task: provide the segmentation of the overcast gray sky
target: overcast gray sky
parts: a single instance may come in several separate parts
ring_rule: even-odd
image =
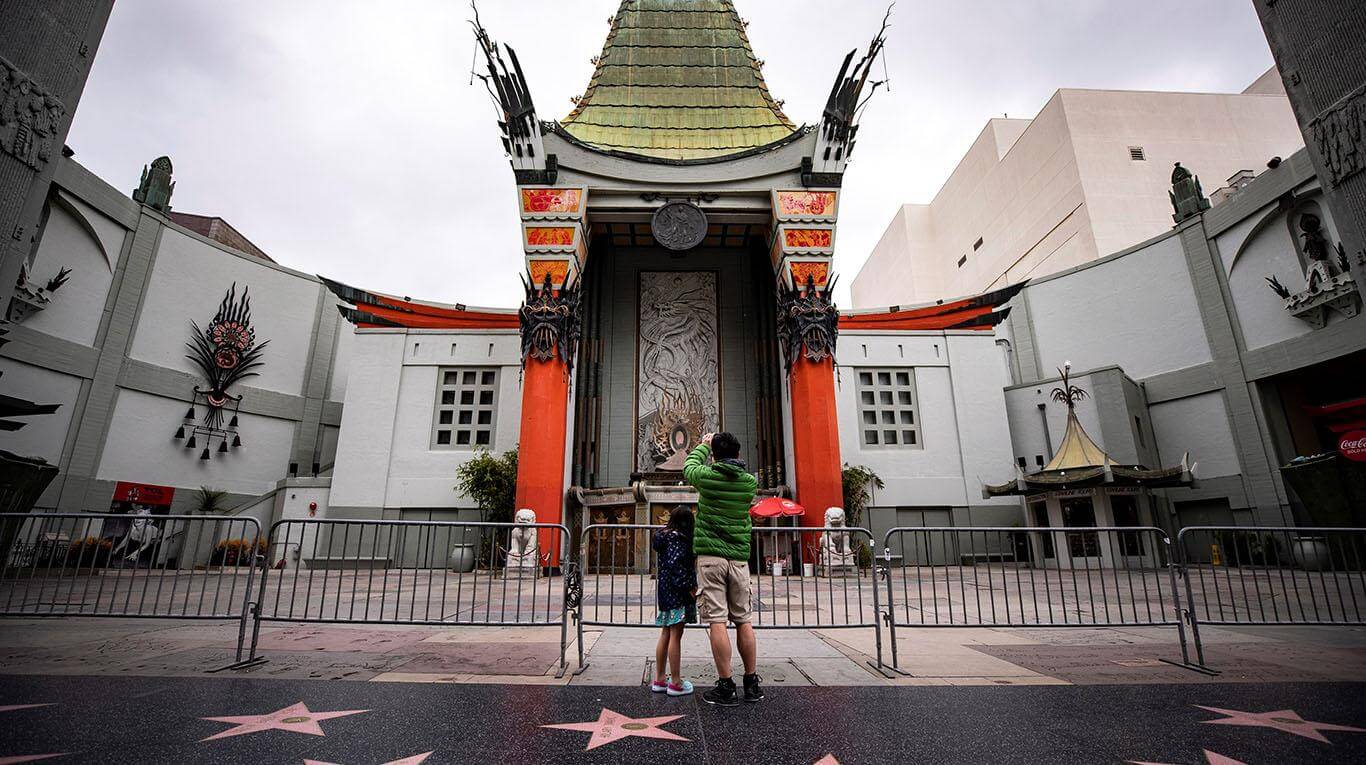
[[[473,46],[467,2],[457,0],[118,0],[68,141],[83,165],[125,192],[136,187],[143,164],[164,153],[173,158],[177,188],[171,205],[179,211],[222,216],[282,264],[374,290],[438,301],[513,307],[520,303],[518,231],[513,181],[482,84],[469,85]],[[845,281],[837,296],[847,306],[847,286],[901,203],[929,201],[990,116],[1032,117],[1060,87],[1238,92],[1273,62],[1250,0],[902,0],[894,10],[885,63],[892,82],[865,113],[858,151],[846,177],[836,264]],[[865,45],[883,15],[885,0],[736,0],[771,90],[795,122],[815,123],[844,53]],[[480,16],[494,37],[517,48],[542,120],[562,118],[586,85],[619,0],[483,0]]]

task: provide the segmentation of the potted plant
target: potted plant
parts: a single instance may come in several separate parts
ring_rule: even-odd
[[[497,457],[487,450],[478,450],[473,458],[459,466],[456,471],[457,482],[454,489],[477,503],[482,522],[506,523],[512,521],[515,510],[515,499],[518,462],[518,453],[515,448]],[[493,565],[495,534],[480,534],[477,543],[462,535],[453,545],[450,555],[450,567],[459,573],[473,571],[478,564]]]
[[[863,514],[872,498],[872,491],[886,487],[883,481],[873,470],[865,466],[853,466],[846,463],[842,471],[842,493],[847,525],[854,528],[862,527]],[[872,566],[874,554],[871,547],[860,539],[856,544],[860,569]]]
[[[83,568],[91,569],[108,565],[113,546],[112,540],[99,538],[92,536],[87,536],[81,539],[73,540],[67,548],[65,561],[67,566],[79,570]]]

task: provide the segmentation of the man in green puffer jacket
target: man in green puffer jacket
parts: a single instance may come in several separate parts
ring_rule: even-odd
[[[740,444],[731,433],[722,432],[704,435],[702,444],[692,450],[685,462],[684,477],[698,492],[699,498],[692,548],[697,557],[698,609],[700,619],[709,626],[710,643],[719,678],[716,687],[702,694],[705,702],[732,707],[741,701],[732,677],[730,640],[726,632],[727,619],[736,625],[736,642],[744,664],[744,701],[757,702],[764,698],[756,668],[757,648],[751,620],[751,581],[748,567],[752,529],[749,512],[757,487],[757,481],[739,458]],[[716,460],[712,465],[706,464],[709,456]]]

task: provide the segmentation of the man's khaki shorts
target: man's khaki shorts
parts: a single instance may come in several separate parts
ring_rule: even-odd
[[[733,561],[717,556],[702,555],[697,557],[697,581],[700,592],[697,601],[700,621],[705,624],[724,623],[728,620],[736,625],[749,623],[751,618],[751,581],[747,561]]]

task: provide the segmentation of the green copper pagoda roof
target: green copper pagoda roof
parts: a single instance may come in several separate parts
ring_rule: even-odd
[[[624,0],[615,17],[588,88],[561,126],[572,138],[595,149],[666,160],[703,160],[743,153],[789,139],[797,130],[770,94],[739,17],[730,0]]]

